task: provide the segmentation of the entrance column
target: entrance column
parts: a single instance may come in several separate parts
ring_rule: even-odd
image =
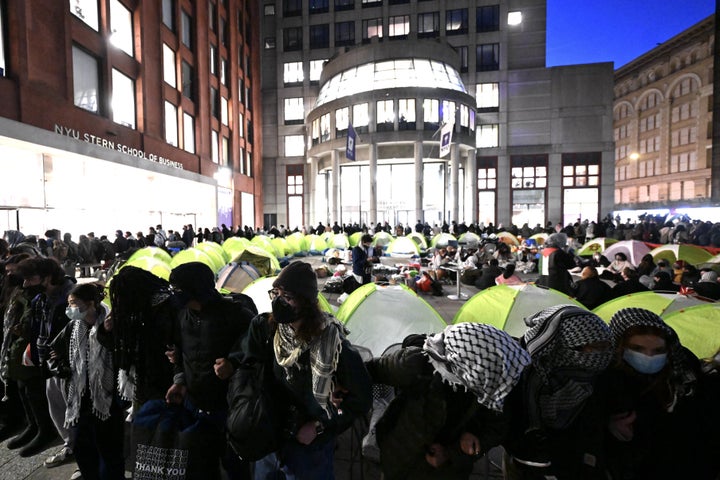
[[[425,221],[423,209],[423,141],[414,141],[414,186],[415,214],[416,216],[415,221]]]
[[[470,217],[462,220],[473,223],[477,222],[479,214],[478,208],[478,192],[477,169],[476,149],[469,149],[467,155],[465,169],[465,185],[468,185],[467,194],[465,197],[465,214]]]
[[[308,177],[306,181],[306,186],[304,190],[308,196],[308,214],[305,220],[305,225],[316,225],[317,223],[318,215],[316,201],[317,175],[318,177],[318,161],[316,157],[310,156],[308,159]]]
[[[377,195],[377,146],[373,141],[368,145],[369,167],[369,205],[368,220],[370,224],[368,227],[374,226],[377,222],[377,204],[378,200]]]
[[[451,170],[450,181],[450,187],[451,193],[450,204],[451,218],[447,220],[449,224],[452,220],[459,222],[462,220],[458,218],[459,214],[459,194],[458,190],[459,186],[459,144],[453,142],[450,147],[450,166]]]
[[[340,196],[340,174],[339,170],[340,166],[339,159],[340,155],[338,150],[331,150],[332,180],[332,185],[330,203],[331,218],[329,220],[330,225],[336,221],[340,222],[340,206],[339,202]]]

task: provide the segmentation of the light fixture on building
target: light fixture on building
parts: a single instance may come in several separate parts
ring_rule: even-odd
[[[633,161],[637,160],[640,156],[637,152],[634,152],[629,155],[629,159]]]
[[[512,11],[508,12],[508,22],[507,22],[509,26],[516,26],[521,24],[522,22],[522,12],[518,11]]]

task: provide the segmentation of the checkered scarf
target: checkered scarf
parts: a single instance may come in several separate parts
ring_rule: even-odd
[[[476,395],[479,403],[492,410],[502,411],[505,398],[517,383],[525,366],[530,365],[530,357],[510,335],[489,325],[474,323],[460,323],[446,327],[443,332],[428,337],[423,348],[435,370],[449,384],[462,387]]]
[[[274,352],[278,364],[284,368],[288,382],[293,383],[297,371],[306,367],[297,362],[305,351],[309,351],[313,395],[320,406],[331,416],[331,407],[330,396],[333,390],[335,381],[334,377],[337,367],[342,346],[342,341],[345,329],[332,315],[325,313],[323,317],[323,323],[321,335],[308,343],[300,340],[295,336],[295,332],[289,324],[279,324],[274,337]]]
[[[596,315],[575,305],[559,305],[544,309],[526,320],[530,327],[524,337],[526,347],[531,356],[534,370],[538,376],[530,382],[531,406],[530,419],[537,427],[541,424],[552,428],[561,429],[567,427],[581,411],[585,401],[592,395],[593,389],[592,379],[594,375],[606,369],[611,360],[612,354],[611,347],[599,352],[582,352],[578,348],[597,342],[606,342],[608,346],[612,344],[612,338],[609,327]]]
[[[687,353],[683,348],[675,331],[656,314],[648,310],[640,308],[626,308],[618,311],[611,317],[610,327],[616,343],[620,344],[626,331],[630,328],[636,326],[648,326],[656,328],[664,333],[668,351],[667,360],[670,370],[670,383],[677,394],[681,396],[691,394],[697,377],[690,365]]]

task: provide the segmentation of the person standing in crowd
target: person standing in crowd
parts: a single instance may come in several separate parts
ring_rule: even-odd
[[[553,233],[546,239],[541,255],[541,275],[538,279],[537,283],[559,291],[569,295],[573,294],[571,286],[572,281],[571,276],[568,270],[575,267],[575,263],[573,255],[567,252],[567,235],[563,233]]]
[[[64,427],[73,428],[75,436],[74,454],[78,466],[84,480],[124,480],[124,469],[123,440],[124,418],[122,406],[116,394],[114,369],[112,360],[111,343],[103,345],[103,333],[112,330],[112,322],[108,315],[108,308],[101,303],[104,296],[103,286],[91,283],[76,285],[69,294],[66,314],[71,320],[52,342],[50,356],[61,365],[68,365],[69,371]]]
[[[611,289],[609,285],[599,278],[596,267],[591,266],[585,266],[581,273],[581,279],[575,282],[575,290],[574,295],[575,299],[584,305],[587,309],[592,310],[603,303],[610,299]]]
[[[702,376],[698,359],[688,350],[682,346],[675,331],[656,314],[642,308],[626,308],[614,313],[609,325],[616,343],[614,363],[606,374],[608,380],[610,411],[608,451],[609,470],[613,479],[668,479],[691,478],[695,480],[717,478],[718,471],[708,474],[709,467],[714,461],[715,452],[703,454],[705,444],[717,435],[717,423],[707,424],[717,406],[717,397],[708,405],[698,403],[699,380]]]
[[[227,416],[227,396],[228,382],[240,360],[240,339],[246,334],[254,313],[241,304],[222,297],[215,288],[214,274],[208,266],[199,262],[190,262],[177,266],[172,270],[169,281],[175,291],[175,300],[180,307],[177,340],[170,354],[175,365],[174,379],[166,394],[166,402],[184,404],[186,408],[201,417],[212,443],[206,451],[217,455],[216,467],[207,472],[207,478],[220,479],[220,459],[230,478],[248,478],[249,464],[237,465],[237,458],[229,449],[225,436],[225,424]]]
[[[352,264],[353,274],[356,280],[361,284],[371,283],[373,264],[379,260],[374,253],[374,249],[372,246],[373,237],[368,234],[362,235],[360,243],[352,249]]]
[[[255,463],[254,480],[266,480],[281,471],[287,480],[330,480],[334,478],[333,458],[337,436],[352,425],[356,418],[366,414],[371,405],[371,380],[359,354],[346,339],[346,329],[333,316],[320,310],[318,302],[317,278],[310,264],[296,260],[284,268],[273,283],[273,289],[269,292],[272,299],[272,313],[259,315],[252,321],[244,349],[248,358],[271,365],[274,373],[273,377],[284,394],[278,397],[278,405],[289,420],[289,434],[278,451],[270,454]]]
[[[145,270],[132,266],[124,266],[113,278],[109,288],[109,292],[112,308],[114,351],[114,363],[118,372],[118,384],[120,397],[133,403],[134,413],[148,400],[165,398],[165,394],[173,382],[174,369],[165,356],[167,345],[174,345],[177,319],[177,311],[171,299],[172,295],[168,282]]]
[[[33,298],[30,305],[31,325],[30,350],[30,362],[41,367],[44,372],[48,372],[47,362],[49,358],[49,345],[52,340],[69,322],[66,312],[68,296],[75,284],[74,280],[66,277],[62,268],[54,259],[37,257],[24,260],[18,264],[18,270],[24,279],[23,286]],[[60,451],[46,460],[46,464],[50,466],[55,463],[64,461],[65,457],[73,452],[75,439],[70,429],[64,427],[67,404],[67,380],[51,375],[46,381],[46,399],[52,421],[57,431],[53,431],[43,424],[39,424],[35,437],[20,450],[20,456],[32,456],[44,450],[54,439],[58,432],[63,441],[63,446]],[[31,405],[40,407],[42,400],[36,398],[31,400]]]
[[[505,445],[504,471],[506,480],[525,480],[547,478],[556,478],[560,480],[606,480],[604,460],[604,433],[607,426],[606,399],[605,390],[596,377],[606,369],[612,359],[612,336],[608,325],[595,314],[574,305],[559,305],[545,309],[525,320],[530,327],[524,335],[522,342],[532,359],[531,365],[524,370],[519,384],[508,397],[507,403],[512,412],[510,434]]]
[[[531,362],[528,353],[508,334],[488,325],[473,323],[461,323],[446,327],[444,331],[427,338],[419,335],[415,346],[407,346],[391,354],[376,358],[365,364],[375,383],[392,386],[399,390],[376,426],[381,466],[385,480],[416,479],[461,480],[469,478],[475,461],[504,440],[507,432],[508,414],[504,408],[505,399],[517,383],[523,370]],[[428,408],[433,410],[433,415],[427,415]]]

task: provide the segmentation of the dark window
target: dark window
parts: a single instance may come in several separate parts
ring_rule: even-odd
[[[476,28],[477,32],[499,31],[499,5],[493,5],[489,6],[478,7],[476,10]]]
[[[418,37],[433,37],[439,35],[439,12],[429,12],[418,14]]]
[[[383,2],[382,0],[362,0],[362,7],[365,8],[379,6],[381,6]]]
[[[354,9],[354,0],[335,0],[334,5],[335,11],[351,10]]]
[[[192,41],[193,32],[192,29],[192,19],[191,15],[183,10],[181,13],[182,31],[181,33],[182,37],[182,42],[187,48],[192,49],[193,42]]]
[[[284,0],[283,5],[283,14],[285,17],[294,16],[300,16],[302,13],[302,0]]]
[[[181,69],[182,81],[182,92],[183,96],[189,99],[194,101],[195,97],[194,90],[194,70],[192,66],[186,62],[182,61]]]
[[[210,30],[217,33],[217,5],[213,2],[208,2],[208,25]]]
[[[283,47],[285,51],[293,51],[302,50],[302,27],[293,27],[289,28],[285,28],[283,32],[284,37],[283,40]]]
[[[276,38],[274,37],[265,37],[264,42],[264,48],[267,49],[275,49],[276,47]]]
[[[454,47],[458,54],[460,61],[460,71],[464,73],[468,72],[468,46],[458,46]]]
[[[253,38],[251,29],[250,24],[250,19],[248,18],[245,23],[246,27],[245,29],[246,35],[244,38],[245,39],[245,43],[250,47],[252,46],[252,38]]]
[[[448,10],[446,13],[446,34],[451,35],[464,34],[468,32],[468,14],[467,9],[457,9],[455,10]]]
[[[221,44],[227,47],[229,38],[227,27],[227,23],[225,19],[224,18],[220,18],[220,25],[219,29],[220,41]]]
[[[335,45],[338,46],[350,45],[354,45],[355,41],[355,32],[354,21],[347,22],[339,22],[335,24]]]
[[[313,14],[316,13],[325,13],[329,11],[329,0],[309,0],[309,13]]]
[[[171,31],[175,31],[175,0],[162,0],[162,21]]]
[[[375,18],[371,19],[367,19],[362,21],[363,38],[362,39],[363,43],[369,43],[372,37],[377,37],[382,38],[383,33],[382,30],[383,26],[381,18]]]
[[[265,4],[264,7],[264,15],[268,16],[272,16],[276,15],[275,5],[273,4]]]
[[[320,25],[311,25],[309,33],[310,35],[310,48],[314,49],[317,48],[329,48],[329,24],[322,24]]]
[[[488,71],[499,70],[499,44],[495,43],[496,44],[488,44],[478,45],[476,48],[476,71]]]
[[[210,97],[209,102],[210,100],[211,115],[215,118],[219,119],[219,99],[218,90],[213,87],[210,87]]]
[[[408,0],[389,0],[389,4],[391,5],[404,4],[410,3],[410,1]]]

